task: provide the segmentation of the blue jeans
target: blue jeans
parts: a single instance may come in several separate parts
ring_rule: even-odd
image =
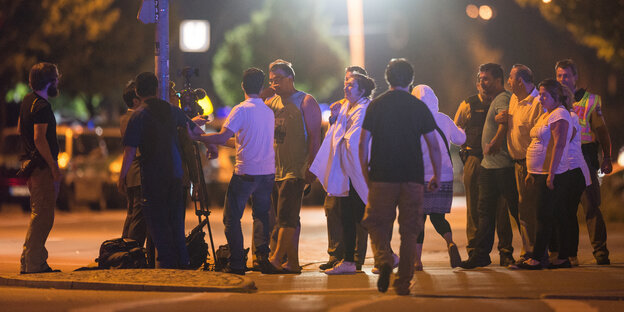
[[[256,247],[256,254],[261,254],[268,255],[269,251],[268,243],[269,241],[269,219],[268,215],[271,208],[271,195],[275,178],[274,174],[264,175],[241,175],[233,174],[229,184],[226,196],[223,218],[223,222],[225,227],[225,233],[230,249],[231,254],[230,259],[230,266],[234,269],[245,269],[243,245],[243,236],[241,228],[241,219],[247,202],[251,195],[252,203],[252,212],[254,220],[258,220],[262,225],[263,232],[260,236],[254,235],[254,244]]]

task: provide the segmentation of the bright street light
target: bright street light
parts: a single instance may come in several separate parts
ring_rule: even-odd
[[[484,20],[490,20],[493,16],[493,11],[491,7],[487,5],[482,5],[479,9],[479,16]]]
[[[210,25],[208,21],[204,20],[183,20],[180,25],[180,49],[184,52],[204,52],[209,49],[210,41]]]

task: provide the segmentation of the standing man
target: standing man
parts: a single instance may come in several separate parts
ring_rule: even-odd
[[[275,208],[277,221],[277,241],[275,249],[269,259],[273,267],[272,271],[278,272],[284,270],[288,272],[298,273],[302,270],[299,265],[298,250],[300,227],[299,217],[304,187],[315,180],[315,176],[308,170],[312,163],[320,146],[321,124],[321,112],[317,101],[310,95],[295,89],[294,83],[295,75],[291,63],[279,59],[270,64],[269,71],[269,83],[276,95],[266,100],[266,104],[273,110],[275,117],[275,131],[274,136],[275,142],[276,166],[273,202]],[[287,260],[282,268],[282,260],[285,255]]]
[[[508,109],[510,93],[504,89],[504,82],[503,71],[500,65],[491,63],[480,66],[479,79],[484,89],[490,94],[495,95],[487,113],[482,133],[481,144],[484,156],[480,165],[478,182],[479,186],[478,217],[477,230],[475,234],[475,249],[468,259],[460,263],[462,268],[470,269],[489,265],[491,261],[489,255],[491,251],[494,239],[494,230],[498,206],[502,197],[510,212],[505,214],[508,221],[510,213],[517,221],[517,206],[518,198],[514,176],[513,163],[507,151],[506,136],[506,124],[500,124],[496,122],[495,117],[498,113]],[[508,263],[504,263],[501,258],[501,265],[514,263],[511,255],[513,248],[509,245]]]
[[[610,265],[609,252],[606,245],[607,236],[605,223],[600,209],[601,199],[599,182],[597,176],[598,170],[607,175],[612,171],[611,154],[611,140],[601,110],[601,96],[586,91],[586,89],[577,89],[578,73],[574,60],[567,59],[557,62],[555,67],[557,81],[566,86],[573,92],[575,97],[573,107],[575,112],[579,117],[579,122],[581,126],[581,136],[582,150],[590,172],[592,184],[587,187],[582,197],[582,204],[595,259],[599,265]],[[602,150],[602,164],[598,161],[598,149],[599,144]],[[571,259],[571,263],[578,265],[578,259]]]
[[[25,96],[21,104],[18,125],[19,132],[25,149],[26,156],[37,165],[28,178],[27,185],[30,192],[31,217],[21,256],[20,274],[35,273],[60,272],[52,269],[47,263],[48,253],[45,247],[45,243],[53,225],[54,219],[54,214],[61,178],[58,162],[59,145],[57,139],[55,116],[48,98],[58,96],[58,84],[59,74],[57,65],[43,62],[34,65],[31,69],[29,75],[29,85],[33,91]]]
[[[251,196],[253,217],[261,223],[262,235],[253,235],[256,256],[263,272],[267,270],[269,250],[269,211],[271,207],[271,196],[275,178],[274,129],[274,115],[272,110],[266,106],[258,94],[262,92],[265,74],[259,69],[251,68],[243,72],[242,88],[245,94],[245,100],[233,108],[222,127],[220,132],[207,134],[197,137],[190,133],[193,139],[209,144],[223,145],[235,134],[236,161],[234,173],[229,184],[226,196],[223,221],[225,226],[225,233],[231,253],[229,266],[225,268],[223,272],[245,275],[246,266],[244,262],[243,237],[240,220],[243,214],[245,206]]]
[[[341,261],[344,253],[344,247],[342,237],[342,228],[339,204],[339,197],[332,196],[328,194],[325,199],[324,204],[324,208],[327,221],[328,245],[328,250],[329,258],[328,262],[320,265],[318,269],[323,270],[331,269],[335,264]],[[368,240],[368,232],[362,227],[360,223],[356,223],[356,247],[355,254],[356,270],[360,271],[365,260]],[[330,119],[330,127],[334,126],[342,105],[348,101],[344,98],[334,103],[330,107],[332,113]],[[356,73],[364,75],[368,75],[365,69],[359,66],[351,66],[346,68],[345,73],[345,84],[351,77],[352,73]]]
[[[138,75],[135,80],[137,96],[141,99],[142,105],[134,112],[129,121],[123,139],[124,151],[122,167],[118,184],[119,191],[126,194],[127,186],[126,176],[136,155],[137,146],[141,150],[140,168],[142,195],[141,205],[147,228],[156,248],[156,268],[186,268],[189,263],[189,257],[185,243],[184,222],[185,212],[182,200],[182,162],[176,127],[190,127],[199,134],[204,133],[179,108],[157,98],[158,80],[152,72],[145,72]]]
[[[507,112],[503,112],[497,117],[497,121],[507,124],[507,143],[509,154],[512,158],[514,163],[514,171],[518,195],[518,216],[520,223],[519,227],[523,245],[521,256],[517,263],[521,263],[528,258],[527,254],[532,252],[536,241],[537,227],[537,196],[533,196],[537,190],[525,182],[527,174],[526,157],[527,149],[531,141],[530,132],[544,111],[539,99],[539,93],[534,84],[532,71],[527,66],[520,64],[514,64],[509,74],[508,83],[513,93],[509,103],[509,108]],[[540,258],[544,255],[533,255]]]
[[[122,235],[123,238],[130,238],[136,241],[143,247],[147,234],[147,229],[141,207],[141,184],[139,158],[135,157],[132,162],[126,177],[126,194],[128,205],[128,212],[124,223]],[[128,123],[135,110],[139,108],[141,102],[136,94],[135,89],[136,85],[134,81],[130,81],[124,89],[123,97],[124,101],[128,108],[127,112],[120,117],[120,128],[121,136],[124,137]]]
[[[476,233],[478,225],[479,175],[483,153],[481,143],[483,129],[489,108],[493,99],[498,94],[493,86],[493,81],[486,79],[481,79],[481,74],[491,70],[491,65],[485,64],[479,67],[476,86],[479,94],[470,96],[460,104],[454,119],[455,124],[466,132],[466,142],[461,146],[460,157],[464,165],[463,170],[463,181],[466,195],[467,215],[467,224],[466,228],[467,242],[466,248],[469,258],[473,254],[476,244]],[[498,248],[500,256],[500,266],[506,266],[513,263],[512,232],[507,208],[502,201],[497,205],[496,214],[496,230],[499,241]]]
[[[434,170],[434,174],[429,184],[430,191],[436,191],[439,185],[441,157],[438,143],[435,135],[436,123],[431,113],[425,104],[410,94],[409,88],[413,80],[413,69],[410,63],[402,59],[391,59],[384,74],[391,89],[369,103],[363,123],[359,146],[362,172],[369,187],[369,198],[362,224],[369,232],[376,265],[379,269],[380,274],[377,285],[380,292],[386,292],[387,290],[394,260],[390,246],[391,234],[398,204],[401,241],[398,275],[393,286],[398,295],[408,295],[410,283],[413,276],[417,239],[423,228],[423,206],[424,170],[420,140],[423,135],[428,145]]]

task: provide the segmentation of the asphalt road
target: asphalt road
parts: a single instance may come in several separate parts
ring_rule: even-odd
[[[574,269],[530,272],[509,270],[498,266],[497,252],[492,253],[493,264],[486,268],[475,270],[450,269],[443,239],[436,233],[431,224],[427,223],[423,257],[424,271],[415,273],[411,297],[398,297],[390,289],[387,294],[379,294],[376,289],[377,276],[371,273],[373,262],[370,249],[363,273],[343,276],[327,276],[318,270],[318,265],[327,259],[325,217],[321,207],[308,207],[301,210],[302,227],[300,257],[305,271],[300,275],[263,275],[255,272],[246,274],[256,282],[258,291],[250,294],[238,293],[181,293],[42,289],[11,287],[0,287],[0,311],[197,311],[201,310],[222,311],[365,311],[405,310],[444,311],[624,311],[624,224],[612,223],[608,225],[612,266],[598,266],[594,264],[585,227],[581,226],[579,258],[581,266]],[[52,267],[68,271],[87,265],[96,259],[101,241],[120,236],[124,215],[123,211],[85,212],[58,213],[48,242],[49,262]],[[0,213],[0,275],[19,271],[19,258],[29,216],[13,211]],[[461,255],[465,258],[465,203],[463,198],[456,198],[453,210],[449,217]],[[214,209],[210,219],[216,245],[225,244],[221,209]],[[243,229],[247,239],[251,232],[251,216],[248,210],[243,219]],[[192,211],[187,211],[187,230],[198,223]],[[398,227],[395,228],[393,248],[398,250]],[[520,239],[515,235],[513,245],[519,249]]]

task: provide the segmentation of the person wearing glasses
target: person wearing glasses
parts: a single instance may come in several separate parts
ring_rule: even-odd
[[[290,62],[279,59],[269,65],[269,78],[270,88],[275,91],[275,95],[264,102],[273,110],[275,118],[274,144],[276,157],[276,166],[273,202],[276,218],[277,241],[270,246],[275,246],[269,259],[273,273],[301,273],[298,256],[298,248],[300,228],[300,221],[299,217],[304,188],[306,184],[310,184],[317,178],[308,170],[313,161],[320,146],[321,132],[321,112],[317,101],[310,95],[296,89],[294,85],[295,73]],[[281,262],[286,256],[286,263]]]

